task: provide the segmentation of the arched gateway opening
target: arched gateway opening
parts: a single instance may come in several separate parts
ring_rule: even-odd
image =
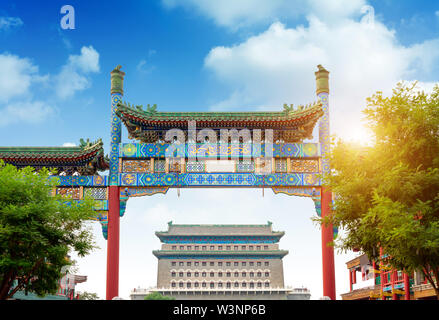
[[[179,197],[176,190],[169,190],[166,195],[133,198],[128,201],[126,213],[122,219],[120,234],[120,294],[130,299],[129,295],[136,287],[136,294],[141,289],[149,288],[154,291],[163,288],[173,289],[169,284],[163,286],[158,278],[159,262],[153,251],[165,250],[163,242],[157,237],[156,232],[166,232],[170,221],[175,225],[226,225],[267,225],[269,220],[272,224],[272,231],[285,233],[276,244],[280,250],[289,252],[282,258],[283,272],[260,277],[249,273],[258,269],[256,261],[252,267],[247,259],[246,267],[239,265],[238,269],[248,269],[246,276],[240,274],[238,280],[269,280],[270,291],[275,291],[279,284],[271,279],[274,277],[279,278],[283,275],[285,290],[291,286],[295,288],[304,286],[311,290],[312,299],[318,299],[322,296],[321,285],[322,279],[320,247],[320,229],[309,219],[315,212],[314,202],[309,198],[292,198],[286,195],[277,195],[268,189],[262,197],[262,190],[251,188],[230,189],[204,189],[181,189]],[[228,268],[233,273],[237,267],[233,265],[229,267],[225,264],[216,266],[218,261],[228,261],[218,257],[227,253],[227,241],[216,243],[212,240],[212,244],[216,246],[214,254],[215,267],[210,267],[209,260],[197,259],[208,262],[205,268],[200,261],[198,266],[192,261],[190,268],[184,260],[184,268],[193,269],[213,268],[214,272],[221,270],[225,273],[221,275],[215,273],[214,280],[229,281],[236,278],[234,274],[226,275]],[[100,249],[99,258],[87,257],[85,261],[97,261],[100,271],[104,266],[103,260],[105,252]],[[246,246],[245,250],[258,250],[257,245],[248,243],[239,243],[239,251],[244,250],[241,246]],[[183,280],[199,281],[202,277],[201,272],[199,275],[193,274],[191,278],[185,274]],[[245,287],[240,283],[242,299],[246,291],[252,289],[249,284]],[[178,273],[174,275],[164,272],[173,281],[182,279]],[[177,299],[182,296],[198,288],[194,287],[177,294]],[[192,250],[196,250],[194,243],[183,243],[185,252],[190,244]],[[203,243],[198,248],[197,255],[202,254]],[[178,261],[174,268],[177,272],[181,268]],[[105,249],[105,243],[100,239],[101,247]],[[89,268],[91,273],[96,274],[95,268]],[[274,292],[266,297],[273,300]],[[101,275],[99,280],[103,283],[105,275]],[[208,272],[206,280],[213,279]],[[192,299],[204,297],[191,295]],[[261,267],[272,269],[272,264],[268,267]],[[209,242],[207,250],[211,249]],[[176,251],[180,250],[179,243]],[[222,289],[226,289],[225,282]],[[231,250],[235,249],[232,243]],[[161,274],[165,271],[162,267]]]
[[[316,74],[316,86],[317,102],[295,108],[291,104],[276,112],[164,112],[153,106],[131,105],[123,102],[123,81],[125,74],[118,65],[111,73],[111,140],[109,161],[103,157],[102,143],[83,142],[79,148],[65,147],[63,154],[71,151],[71,156],[60,159],[59,153],[48,156],[37,164],[34,157],[30,157],[27,165],[57,167],[65,174],[58,177],[59,185],[54,192],[67,194],[80,201],[85,194],[96,199],[96,219],[101,223],[103,234],[107,242],[106,299],[110,300],[119,294],[119,265],[120,219],[124,214],[129,198],[162,194],[166,195],[171,188],[177,190],[205,188],[225,188],[229,189],[246,188],[258,189],[262,192],[268,192],[270,188],[276,195],[307,197],[313,200],[317,215],[325,216],[330,214],[331,193],[321,183],[318,175],[330,171],[327,157],[329,150],[329,72],[319,65]],[[334,251],[327,244],[333,240],[334,234],[332,226],[321,226],[323,285],[323,296],[336,300],[335,284]],[[9,148],[7,157],[0,156],[11,163],[23,165],[22,148],[15,150],[22,153],[18,160],[11,157]],[[304,140],[312,138],[313,129],[318,123],[319,143],[305,143]],[[134,142],[122,143],[122,123],[126,127],[129,137]],[[109,176],[98,176],[95,171],[109,168]]]

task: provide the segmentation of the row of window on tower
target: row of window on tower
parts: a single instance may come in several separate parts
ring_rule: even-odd
[[[236,246],[233,246],[233,250],[238,251],[239,249],[244,250],[250,250],[250,251],[254,250],[258,251],[263,250],[269,250],[269,246],[267,245],[262,246],[260,245],[255,246],[251,245],[247,246],[246,245],[242,245],[240,249],[238,245],[234,245]],[[208,246],[202,246],[194,245],[196,246],[189,245],[185,246],[181,245],[180,247],[179,245],[179,250],[192,250],[199,251],[201,246],[201,251],[206,251],[208,250]],[[221,245],[217,246],[213,246],[213,245],[209,247],[210,251],[219,250],[232,250],[232,246],[231,245],[223,246]],[[172,249],[173,250],[177,250],[177,246],[173,244]]]
[[[261,287],[269,288],[271,283],[267,282],[263,282],[265,283],[259,282],[256,283],[252,282],[234,282],[233,285],[234,288],[251,288],[249,289],[258,288],[263,288]],[[195,283],[187,282],[188,283],[179,282],[178,285],[179,288],[193,288],[191,287],[197,288],[201,287],[202,288],[207,288],[207,283],[205,282],[193,282]],[[232,288],[232,283],[230,282],[225,283],[225,284],[221,282],[216,283],[216,287],[214,282],[210,282],[208,287],[212,289],[217,288],[224,288],[224,287],[228,289]],[[172,289],[177,287],[177,283],[172,281],[171,285]]]
[[[207,266],[207,265],[211,266],[215,266],[215,261],[210,261],[209,263],[205,261],[200,262],[198,261],[187,261],[185,266],[192,266],[192,262],[194,266]],[[243,266],[247,266],[247,262],[249,266],[262,266],[262,262],[260,261],[253,262],[253,261],[248,262],[244,261],[240,262],[239,261],[235,261],[234,263],[233,261],[233,266],[239,266],[240,263],[242,267]],[[225,266],[232,266],[232,262],[228,261],[226,262],[218,261],[220,262],[216,262],[218,267],[222,267],[225,262]],[[180,261],[179,263],[178,261],[178,266],[184,266],[185,262]],[[171,265],[173,266],[177,266],[177,262],[172,260]],[[269,266],[269,261],[264,261],[264,266]]]
[[[240,272],[234,271],[236,272],[224,272],[221,271],[217,272],[217,277],[231,277],[233,273],[234,278],[235,277],[247,277],[247,275],[251,278],[256,277],[254,276],[261,278],[264,274],[265,278],[270,276],[270,272],[252,272],[254,271],[246,272],[247,271]],[[215,272],[204,272],[206,271],[200,272],[197,271],[193,272],[189,271],[187,272],[186,273],[186,277],[200,277],[200,274],[204,279],[208,275],[211,277],[215,277]],[[185,272],[176,272],[172,271],[171,273],[171,277],[176,277],[178,273],[179,278],[180,277],[184,277],[185,276]]]

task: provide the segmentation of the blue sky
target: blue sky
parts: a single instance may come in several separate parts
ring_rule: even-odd
[[[0,146],[58,146],[80,142],[80,138],[103,139],[107,151],[109,146],[110,92],[110,71],[120,63],[125,73],[125,100],[142,105],[157,103],[159,111],[194,111],[217,110],[223,111],[280,110],[283,103],[307,103],[315,100],[314,72],[317,64],[322,64],[330,71],[331,103],[331,132],[341,137],[366,142],[368,138],[367,131],[361,127],[361,111],[365,105],[365,99],[378,89],[388,94],[398,81],[418,80],[420,89],[430,90],[437,81],[439,53],[439,6],[436,1],[381,1],[349,0],[329,1],[307,0],[290,1],[246,0],[203,1],[199,0],[159,0],[149,1],[1,1],[0,6]],[[273,196],[268,189],[262,199],[260,190],[221,191],[197,190],[184,190],[178,199],[172,189],[168,195],[130,200],[121,225],[121,278],[120,295],[128,298],[129,290],[138,286],[154,286],[156,262],[150,251],[160,246],[152,231],[165,229],[168,217],[178,223],[264,223],[271,218],[275,229],[287,231],[280,246],[291,251],[285,262],[286,283],[311,287],[314,299],[321,296],[320,241],[319,228],[308,219],[314,214],[312,206],[307,200]],[[101,240],[100,228],[96,223],[93,227],[101,249],[79,263],[80,271],[90,277],[84,289],[105,295],[105,242]],[[336,256],[338,293],[347,291],[347,275],[344,264],[350,255]],[[61,30],[61,6],[71,4],[75,10],[75,30]],[[214,210],[208,209],[215,196],[222,197]],[[123,140],[128,141],[125,130]]]

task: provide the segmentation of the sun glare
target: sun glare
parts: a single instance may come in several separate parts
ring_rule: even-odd
[[[373,136],[371,132],[366,127],[362,126],[358,126],[353,130],[351,131],[347,140],[361,145],[367,146],[371,146],[373,143]]]

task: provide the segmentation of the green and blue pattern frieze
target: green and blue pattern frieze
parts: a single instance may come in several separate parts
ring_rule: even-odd
[[[260,187],[283,186],[320,186],[320,179],[318,173],[280,173],[266,174],[244,173],[121,173],[119,176],[120,186],[127,187],[147,187],[152,186],[175,187],[208,186],[227,186],[231,187],[236,186]],[[75,187],[80,186],[87,187],[108,186],[107,176],[65,176],[63,177],[55,177],[58,181],[57,185],[61,187]]]
[[[108,200],[94,200],[94,202],[93,209],[96,211],[108,211]],[[70,206],[74,204],[77,204],[81,202],[83,200],[77,200],[73,199],[71,200],[67,200],[63,201],[63,204]]]
[[[52,176],[51,179],[57,179],[57,185],[61,187],[75,186],[92,187],[101,187],[108,186],[108,177],[106,176],[100,176],[96,175],[94,176]]]
[[[119,156],[122,158],[165,158],[170,156],[192,158],[198,157],[209,158],[215,158],[225,156],[249,158],[256,157],[265,157],[266,153],[266,144],[257,144],[229,145],[223,146],[220,144],[210,144],[192,143],[178,145],[162,144],[121,143],[119,149]],[[285,143],[283,144],[272,144],[272,156],[276,158],[288,157],[293,158],[317,158],[321,156],[320,143]]]
[[[318,174],[310,173],[294,173],[288,174],[276,173],[272,174],[236,173],[145,173],[122,173],[119,180],[122,186],[158,186],[181,187],[206,187],[211,186],[238,187],[261,187],[284,186],[320,186],[320,179]]]

